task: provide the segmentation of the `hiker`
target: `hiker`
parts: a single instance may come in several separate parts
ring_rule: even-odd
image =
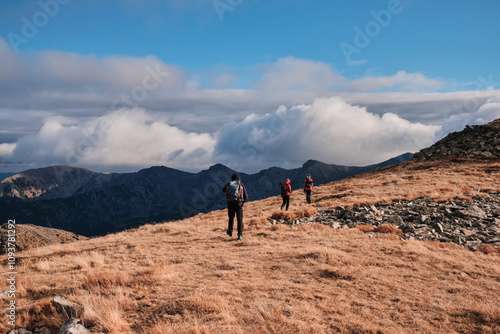
[[[311,194],[313,186],[313,181],[310,175],[311,174],[307,174],[306,178],[304,181],[304,191],[306,194],[306,199],[307,203],[311,204]]]
[[[224,185],[221,191],[226,193],[227,202],[228,206],[228,215],[229,217],[227,233],[230,237],[232,236],[234,221],[234,217],[236,213],[237,219],[237,224],[238,238],[240,241],[243,237],[243,204],[247,201],[248,195],[246,190],[244,186],[241,182],[238,174],[234,173],[232,176],[231,181]]]
[[[281,208],[282,211],[284,206],[286,206],[286,210],[288,211],[290,200],[291,187],[289,178],[282,185],[280,181],[281,189],[281,194],[283,201]]]

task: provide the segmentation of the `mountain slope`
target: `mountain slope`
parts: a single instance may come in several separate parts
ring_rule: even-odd
[[[65,244],[80,240],[87,240],[87,238],[66,231],[28,224],[17,224],[15,227],[15,240],[16,251],[25,251],[34,248],[48,245]],[[8,224],[4,224],[0,226],[0,254],[7,254],[8,237],[13,235],[9,233]]]
[[[83,306],[82,322],[95,332],[160,334],[179,333],[477,333],[493,334],[500,332],[500,305],[497,300],[500,289],[500,260],[498,249],[492,246],[476,252],[448,243],[401,239],[398,235],[376,232],[367,234],[360,224],[356,213],[371,214],[380,226],[391,224],[398,218],[383,210],[389,204],[417,217],[414,228],[429,227],[426,222],[439,219],[439,215],[418,214],[413,200],[425,201],[431,209],[441,208],[451,221],[464,215],[459,207],[453,207],[453,201],[470,201],[473,195],[487,198],[491,193],[500,194],[500,157],[473,159],[436,156],[432,159],[419,162],[410,161],[316,187],[312,207],[299,200],[303,195],[300,189],[293,191],[289,214],[296,215],[317,211],[336,213],[351,222],[344,228],[333,228],[338,222],[333,219],[323,222],[321,216],[307,223],[272,224],[270,219],[282,204],[278,195],[245,205],[245,238],[241,241],[226,236],[227,210],[218,210],[179,221],[152,225],[75,243],[71,247],[55,245],[18,253],[16,304],[17,326],[30,328],[48,326],[55,333],[68,318],[51,305],[54,296],[62,296]],[[487,224],[500,230],[500,210],[489,210],[487,215],[472,204],[475,216],[469,226]],[[231,171],[220,164],[198,174],[199,179],[210,172],[215,182]],[[10,299],[0,298],[0,316],[7,317]],[[453,233],[462,235],[471,231],[457,227]],[[280,177],[283,170],[272,167],[271,172]],[[7,322],[2,322],[0,330],[8,331]],[[8,289],[8,282],[3,280],[2,290]],[[144,174],[162,172],[156,168]]]
[[[473,252],[453,244],[400,239],[398,235],[381,233],[364,234],[359,228],[332,228],[336,220],[307,224],[271,224],[269,219],[282,203],[277,195],[245,205],[245,238],[239,241],[226,235],[227,210],[219,210],[174,222],[156,224],[67,245],[54,245],[18,253],[16,308],[19,326],[28,328],[49,326],[54,334],[67,319],[52,306],[53,296],[61,296],[83,306],[82,322],[96,332],[160,334],[183,333],[498,333],[500,329],[500,306],[497,299],[500,288],[500,258],[497,253]],[[300,189],[293,192],[289,214],[300,214],[311,208],[332,212],[372,203],[391,203],[408,212],[417,208],[398,201],[432,197],[429,205],[435,208],[455,197],[465,199],[471,192],[487,196],[487,190],[500,192],[500,158],[491,158],[479,160],[442,158],[423,162],[407,162],[316,187],[313,206],[305,204]],[[7,317],[9,299],[0,300],[0,316]],[[388,223],[393,217],[382,212],[384,206],[378,206],[381,222]],[[498,219],[500,212],[479,222]],[[7,322],[1,322],[0,331],[8,331]],[[3,280],[2,290],[8,289],[7,281]],[[356,216],[349,216],[353,223],[357,223]]]
[[[19,222],[57,228],[88,236],[100,235],[133,227],[146,223],[184,218],[203,212],[208,212],[225,207],[226,201],[221,189],[234,171],[224,165],[218,164],[198,173],[189,173],[165,167],[153,167],[134,173],[116,173],[106,174],[93,172],[85,169],[63,166],[55,166],[23,172],[0,181],[0,220],[15,219]],[[290,177],[293,189],[301,189],[306,174],[311,174],[318,185],[337,180],[411,158],[411,153],[383,163],[364,167],[353,167],[330,165],[311,160],[307,162],[300,168],[289,170],[274,167],[251,175],[241,173],[241,178],[248,191],[250,200],[256,200],[279,194],[278,182]]]
[[[0,197],[13,197],[32,200],[37,199],[53,199],[69,197],[79,192],[86,192],[100,185],[120,176],[120,174],[104,174],[91,171],[86,169],[67,166],[52,166],[44,168],[28,170],[9,177],[0,182]]]

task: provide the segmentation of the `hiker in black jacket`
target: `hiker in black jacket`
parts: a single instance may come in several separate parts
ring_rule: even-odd
[[[234,217],[236,213],[237,218],[237,222],[238,238],[240,241],[243,237],[243,204],[247,201],[248,195],[246,190],[244,186],[241,182],[238,173],[233,173],[231,181],[224,185],[222,192],[226,193],[227,202],[228,206],[228,215],[229,217],[227,233],[230,237],[232,236],[234,221]]]

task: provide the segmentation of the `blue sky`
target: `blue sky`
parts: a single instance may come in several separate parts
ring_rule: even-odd
[[[102,170],[129,170],[160,164],[195,171],[220,161],[249,172],[272,166],[294,167],[311,158],[327,162],[359,165],[377,162],[397,154],[420,149],[450,132],[472,123],[483,123],[499,117],[500,44],[496,42],[500,27],[498,1],[390,0],[381,1],[223,0],[145,1],[121,0],[59,0],[19,1],[7,0],[0,3],[0,82],[0,165],[0,171],[15,171],[52,164],[70,164]],[[290,118],[279,131],[266,124],[282,114]],[[306,117],[322,118],[326,127],[321,135]],[[95,125],[111,118],[116,126],[104,133]],[[137,142],[128,143],[131,127],[154,135],[135,134]],[[315,149],[296,155],[298,148],[313,145]],[[253,159],[242,164],[234,161],[248,160],[244,152],[252,152]],[[296,140],[297,132],[305,134],[308,140]],[[378,129],[395,134],[389,137]]]
[[[496,42],[495,34],[500,32],[500,23],[497,16],[500,11],[500,3],[496,1],[465,1],[407,0],[393,1],[398,13],[391,13],[389,24],[381,29],[358,54],[353,54],[352,59],[367,62],[358,66],[349,66],[340,47],[342,42],[355,46],[355,26],[365,31],[368,23],[376,21],[372,14],[387,10],[391,1],[289,1],[223,0],[219,1],[187,0],[182,4],[178,1],[80,1],[72,0],[60,6],[59,10],[29,43],[20,45],[21,52],[55,50],[100,56],[125,55],[139,57],[155,55],[166,63],[174,64],[195,72],[213,68],[218,65],[241,67],[270,62],[288,56],[325,62],[350,78],[358,78],[368,73],[391,75],[400,70],[423,73],[432,78],[445,78],[463,84],[476,80],[477,76],[491,73],[498,77],[500,66],[494,66],[500,52],[500,44]],[[33,21],[33,15],[42,9],[37,1],[11,1],[0,3],[2,23],[0,33],[6,38],[10,32],[21,33],[23,16]]]

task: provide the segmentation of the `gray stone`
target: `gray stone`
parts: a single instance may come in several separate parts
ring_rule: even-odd
[[[381,203],[358,207],[349,210],[339,206],[334,210],[319,210],[314,216],[286,221],[282,220],[275,223],[293,225],[318,223],[328,225],[334,228],[354,228],[358,225],[366,225],[379,226],[383,221],[399,227],[403,232],[402,239],[407,240],[411,239],[422,240],[436,240],[444,242],[452,242],[474,250],[480,243],[487,243],[497,246],[500,242],[498,236],[500,232],[500,221],[497,214],[500,203],[500,192],[488,191],[489,197],[472,195],[473,202],[458,199],[445,203],[436,203],[432,200],[427,198],[420,198],[407,202],[399,202],[388,204]]]
[[[429,218],[429,216],[427,215],[421,215],[420,217],[420,221],[421,223],[425,223]]]
[[[462,228],[464,229],[461,229],[461,233],[462,233],[466,236],[470,236],[475,234],[475,232],[467,229]]]
[[[59,334],[90,334],[93,333],[84,327],[79,319],[71,318],[62,326],[58,333]]]
[[[82,307],[78,304],[69,301],[62,297],[55,296],[53,300],[53,304],[58,312],[62,314],[66,315],[69,317],[76,318],[80,317],[80,316],[82,312]]]
[[[380,217],[381,216],[381,212],[373,205],[370,205],[370,208],[373,213],[376,217]]]
[[[387,220],[388,223],[393,225],[398,226],[403,225],[404,223],[403,219],[398,215],[396,215],[389,217]]]
[[[440,223],[436,223],[435,225],[434,223],[434,228],[438,233],[442,234],[444,231],[443,227]]]

